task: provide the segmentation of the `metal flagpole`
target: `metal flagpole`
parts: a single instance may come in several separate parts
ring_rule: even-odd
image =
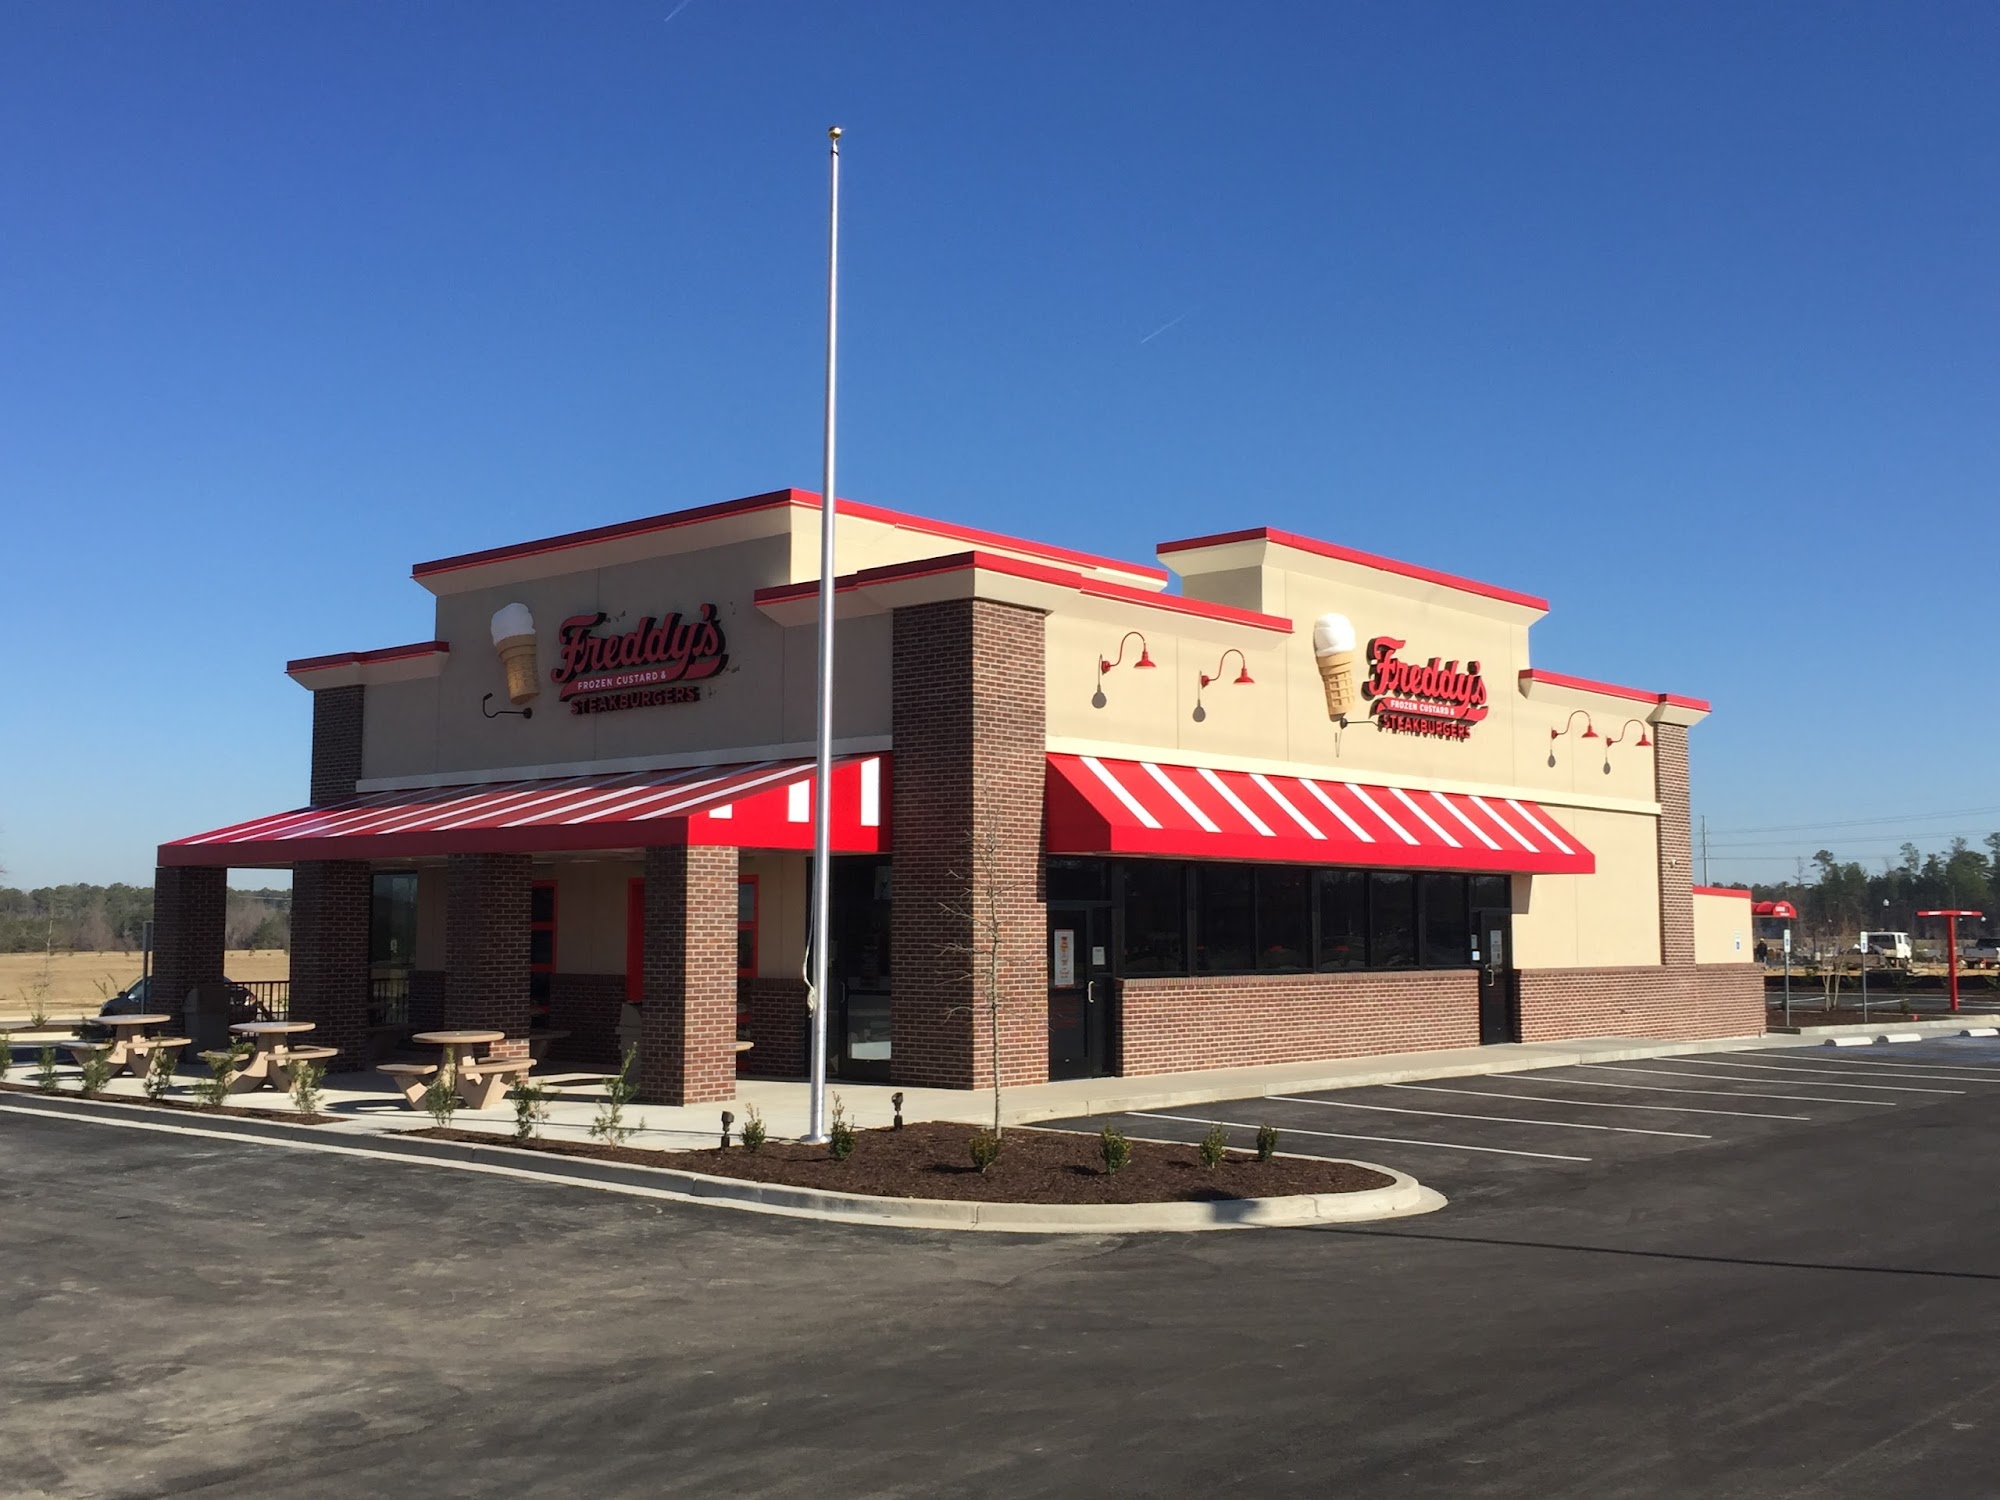
[[[829,964],[831,801],[836,486],[835,453],[839,176],[841,127],[829,128],[830,155],[829,240],[819,608],[816,768],[813,786],[813,858],[810,937],[811,1061],[807,1142],[818,1143],[828,1140],[826,1114],[827,1010]]]

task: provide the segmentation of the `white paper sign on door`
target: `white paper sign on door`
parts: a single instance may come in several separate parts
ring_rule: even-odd
[[[1060,988],[1075,987],[1076,932],[1072,929],[1053,929],[1052,986]]]

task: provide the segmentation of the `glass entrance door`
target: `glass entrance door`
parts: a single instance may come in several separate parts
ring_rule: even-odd
[[[1482,1045],[1520,1041],[1519,996],[1511,949],[1511,910],[1503,908],[1480,908],[1473,910],[1474,959],[1478,966],[1479,1039]]]
[[[1049,1077],[1055,1079],[1101,1076],[1109,1071],[1113,998],[1109,957],[1110,915],[1108,906],[1049,904]]]

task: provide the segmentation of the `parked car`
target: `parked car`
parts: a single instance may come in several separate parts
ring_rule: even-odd
[[[139,1014],[157,1009],[150,1001],[151,977],[145,976],[105,1000],[98,1013],[99,1017]],[[270,1012],[246,987],[234,981],[224,980],[229,987],[229,1023],[271,1019]],[[78,1028],[78,1035],[87,1040],[104,1040],[112,1037],[112,1029],[94,1020],[85,1020]],[[165,1003],[159,1010],[178,1017],[179,1006]]]
[[[1963,963],[1982,967],[2000,966],[2000,936],[1987,936],[1964,940],[1960,946],[1960,958]]]
[[[1862,932],[1860,942],[1850,947],[1848,951],[1855,954],[1864,953],[1906,963],[1912,959],[1912,947],[1908,932]]]

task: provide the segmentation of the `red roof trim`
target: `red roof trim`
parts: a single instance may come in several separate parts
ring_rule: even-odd
[[[836,594],[867,586],[978,569],[1075,590],[1079,593],[1200,618],[1290,634],[1295,627],[1290,619],[1097,579],[1074,572],[983,551],[970,551],[904,563],[886,565],[835,578]],[[818,580],[773,586],[757,590],[752,598],[758,606],[818,596]]]
[[[1169,554],[1249,540],[1262,540],[1318,555],[1536,610],[1546,613],[1550,606],[1543,598],[1273,528],[1260,527],[1161,543],[1155,552]]]
[[[417,579],[510,559],[539,555],[598,542],[675,529],[712,520],[789,505],[818,511],[822,502],[816,493],[789,488],[724,502],[416,564],[411,575]],[[838,514],[938,536],[945,539],[1007,549],[1089,569],[1107,569],[1167,581],[1167,571],[1146,565],[1126,562],[842,499],[838,503]]]
[[[1521,681],[1538,683],[1613,696],[1644,703],[1673,706],[1706,713],[1712,707],[1707,701],[1678,695],[1651,692],[1635,688],[1531,668],[1524,669],[1518,674]]]
[[[312,672],[345,666],[378,663],[428,655],[449,654],[450,646],[445,641],[431,641],[365,651],[340,653],[288,661],[285,669],[287,673]]]
[[[1753,900],[1753,892],[1747,889],[1696,885],[1692,887],[1693,894],[1726,897],[1738,897],[1748,900]]]

